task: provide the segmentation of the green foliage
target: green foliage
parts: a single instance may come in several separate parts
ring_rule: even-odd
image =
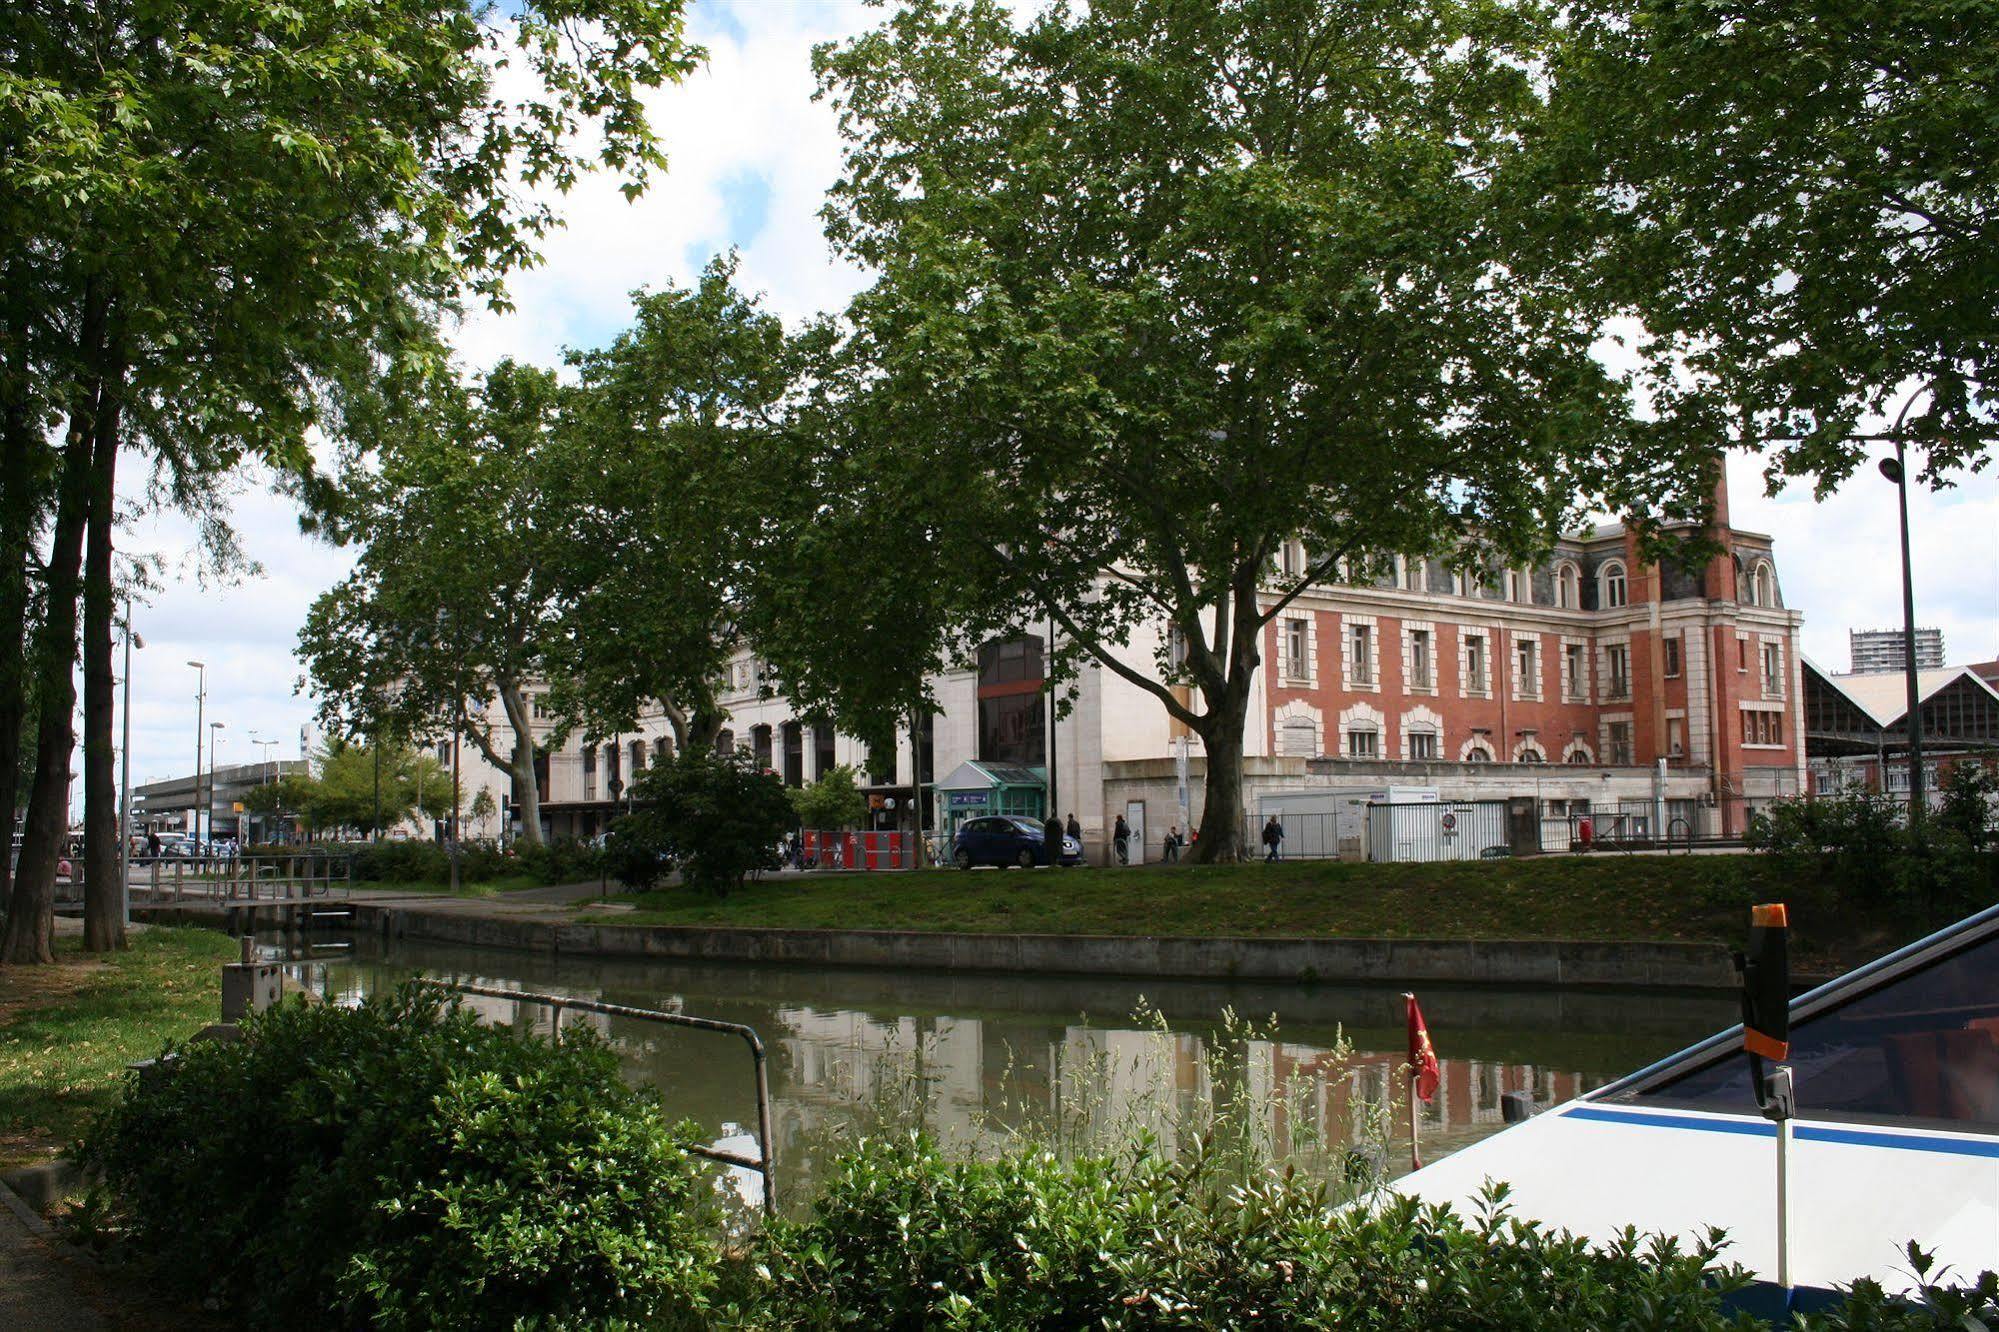
[[[669,863],[678,867],[686,885],[721,897],[752,874],[778,868],[776,844],[795,818],[781,780],[758,769],[742,750],[724,756],[704,747],[684,749],[671,758],[648,767],[634,782],[634,797],[639,807],[614,826],[620,864],[629,872],[644,875],[647,856],[654,866]]]
[[[97,1173],[94,1212],[130,1238],[165,1286],[193,1299],[215,1298],[232,1316],[266,1327],[552,1327],[625,1321],[663,1327],[694,1326],[715,1272],[705,1174],[688,1154],[692,1130],[667,1123],[655,1098],[623,1085],[615,1053],[588,1028],[570,1027],[558,1044],[484,1026],[431,991],[411,986],[353,1009],[289,1002],[251,1021],[241,1043],[191,1043],[174,1049],[172,1065],[142,1089],[136,1075],[84,1145],[83,1157]]]
[[[377,755],[377,746],[346,741],[335,737],[314,756],[314,770],[311,774],[288,773],[276,781],[252,788],[243,798],[246,811],[295,819],[314,832],[348,829],[367,835],[394,826],[422,812],[435,818],[448,815],[452,785],[449,772],[428,753],[384,742]]]
[[[1830,905],[1882,910],[1923,921],[1958,916],[1989,904],[1999,893],[1999,855],[1982,849],[1986,826],[1979,813],[1983,781],[1954,777],[1958,796],[1946,798],[1944,813],[1928,817],[1914,830],[1908,826],[1906,800],[1856,793],[1778,801],[1756,815],[1748,829],[1748,846],[1775,859],[1783,876],[1802,889],[1826,892]]]
[[[1967,1273],[1955,1284],[1944,1271],[1933,1274],[1934,1257],[1912,1242],[1907,1248],[1908,1268],[1919,1284],[1909,1296],[1890,1295],[1876,1282],[1867,1278],[1854,1283],[1842,1305],[1803,1321],[1805,1332],[1988,1332],[1999,1325],[1999,1274],[1988,1270],[1973,1278]]]
[[[1938,826],[1962,838],[1975,850],[1983,850],[1992,844],[1995,824],[1999,824],[1999,773],[1974,760],[1962,760],[1952,764],[1941,784],[1941,802],[1935,817]]]
[[[962,651],[1052,613],[1061,628],[1062,671],[1092,655],[1203,737],[1210,764],[1199,858],[1241,855],[1240,753],[1263,630],[1302,589],[1353,568],[1366,583],[1397,553],[1515,565],[1547,548],[1582,505],[1652,516],[1697,513],[1706,489],[1701,466],[1635,440],[1626,392],[1592,357],[1596,296],[1579,268],[1549,261],[1512,184],[1542,109],[1533,71],[1552,39],[1546,8],[1374,0],[1332,6],[1261,0],[1191,6],[1167,0],[1047,8],[1027,19],[990,0],[905,6],[872,31],[815,55],[823,90],[841,112],[846,164],[828,210],[828,235],[878,278],[849,308],[850,335],[828,354],[793,469],[800,492],[843,496],[838,513],[796,513],[803,583],[828,589],[786,602],[813,653],[857,636],[827,618],[861,604],[893,616],[886,643],[852,664],[863,696],[907,717],[944,637]],[[1172,625],[1185,652],[1134,668],[1123,646],[1134,630]],[[1274,559],[1287,538],[1303,540],[1306,566],[1281,576]]]
[[[1810,477],[1823,495],[1868,460],[1871,445],[1895,436],[1921,452],[1926,480],[1942,485],[1949,470],[1987,466],[1999,428],[1993,390],[1999,314],[1991,258],[1999,199],[1999,7],[1990,0],[1848,0],[1715,6],[1667,0],[1603,0],[1570,8],[1570,39],[1552,64],[1555,111],[1544,137],[1551,196],[1537,212],[1553,245],[1584,244],[1599,262],[1604,290],[1643,325],[1644,385],[1665,422],[1696,437],[1766,450],[1771,477]]]
[[[857,774],[851,765],[841,764],[822,775],[816,782],[789,790],[788,794],[802,828],[820,830],[842,830],[857,826],[866,816],[866,800],[859,788]]]
[[[479,884],[526,875],[545,883],[571,883],[594,879],[598,873],[597,853],[582,843],[566,840],[545,847],[523,842],[504,849],[483,842],[461,842],[459,876],[461,883]],[[359,885],[373,882],[443,884],[449,881],[449,849],[428,839],[390,840],[353,847],[335,847],[325,854],[349,857],[351,879]]]
[[[1720,1329],[1743,1325],[1722,1312],[1721,1298],[1741,1277],[1716,1265],[1719,1237],[1688,1248],[1632,1236],[1599,1248],[1505,1213],[1499,1192],[1472,1221],[1401,1198],[1334,1211],[1322,1185],[1269,1170],[1241,1183],[1200,1153],[1179,1164],[1146,1149],[1064,1163],[1044,1152],[1022,1151],[979,1162],[949,1160],[926,1138],[864,1142],[840,1159],[806,1220],[776,1226],[764,1237],[758,1257],[771,1278],[739,1311],[744,1327],[831,1329],[861,1318],[883,1329],[1231,1329],[1244,1327],[1409,1329]]]

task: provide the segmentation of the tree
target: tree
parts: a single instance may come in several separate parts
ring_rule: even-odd
[[[684,885],[721,896],[753,874],[778,868],[776,845],[794,817],[781,780],[756,768],[747,753],[717,754],[712,747],[695,747],[646,768],[634,781],[635,811],[613,824],[612,862],[625,882],[647,887],[667,865],[678,865]]]
[[[329,533],[362,546],[353,573],[316,600],[301,631],[299,650],[324,717],[337,725],[422,735],[456,726],[489,761],[511,773],[527,842],[541,843],[532,682],[548,679],[558,640],[560,560],[573,519],[559,504],[567,489],[549,449],[566,397],[552,373],[503,360],[475,386],[435,376],[398,386],[393,409],[358,433],[374,465],[352,467],[344,504]],[[502,709],[504,736],[488,715],[495,698]]]
[[[679,0],[525,0],[501,13],[468,0],[214,4],[201,0],[41,0],[0,11],[0,363],[0,576],[0,661],[20,657],[29,595],[11,584],[39,549],[43,616],[30,661],[43,701],[29,811],[0,961],[49,961],[54,863],[64,824],[80,588],[86,693],[87,899],[117,891],[109,802],[111,502],[120,452],[142,449],[160,470],[159,491],[198,514],[226,546],[212,480],[245,460],[260,460],[309,493],[316,490],[307,432],[318,425],[336,433],[384,364],[435,357],[434,321],[468,293],[500,301],[505,273],[529,260],[554,217],[550,196],[598,161],[624,172],[635,191],[661,159],[641,106],[643,90],[683,74],[697,54],[683,43]],[[0,750],[20,743],[19,673],[0,670]]]
[[[856,771],[849,765],[841,764],[823,774],[812,784],[789,789],[788,795],[801,827],[817,830],[837,830],[855,827],[866,817],[867,801],[859,788]]]
[[[547,470],[564,523],[544,534],[563,610],[555,697],[599,734],[632,730],[640,713],[655,705],[664,712],[679,749],[711,743],[726,718],[715,699],[723,669],[741,637],[748,560],[758,531],[792,480],[774,457],[769,443],[782,418],[794,378],[794,354],[780,320],[734,288],[735,259],[729,255],[707,264],[696,286],[635,293],[633,325],[604,349],[570,355],[581,382]]]
[[[1085,656],[1155,699],[1201,739],[1206,767],[1200,858],[1243,856],[1241,762],[1251,690],[1272,620],[1312,582],[1372,575],[1392,554],[1441,555],[1465,566],[1538,554],[1590,503],[1648,518],[1701,513],[1704,470],[1630,428],[1628,394],[1589,354],[1599,326],[1577,271],[1529,252],[1528,217],[1510,180],[1543,107],[1530,71],[1547,49],[1541,11],[1439,3],[1322,4],[1261,0],[1195,6],[1156,0],[1050,11],[1017,29],[998,2],[912,4],[875,31],[816,55],[823,90],[839,107],[847,153],[828,211],[831,240],[881,276],[850,307],[840,373],[821,384],[854,452],[839,464],[924,496],[932,518],[887,544],[951,580],[935,623],[965,654],[983,638],[1053,614],[1060,671]],[[1150,670],[1127,661],[1124,646],[1139,625],[1166,627]],[[1283,541],[1300,539],[1310,557],[1291,574],[1273,567]],[[880,574],[891,596],[903,567]]]
[[[1575,10],[1575,27],[1554,65],[1557,93],[1544,144],[1550,194],[1542,213],[1558,242],[1584,241],[1625,311],[1642,322],[1648,388],[1662,415],[1696,436],[1768,451],[1770,478],[1812,477],[1821,496],[1848,476],[1875,442],[1923,450],[1925,479],[1938,486],[1952,469],[1987,466],[1999,428],[1994,382],[1999,322],[1999,6],[1990,0],[1863,0],[1859,3],[1689,5],[1670,0],[1609,0]]]
[[[350,828],[364,834],[375,834],[422,814],[448,813],[452,785],[449,771],[428,753],[393,744],[382,745],[379,760],[375,746],[335,739],[328,741],[313,758],[312,773],[288,773],[273,782],[257,786],[244,794],[243,805],[248,812],[293,817],[313,832]]]

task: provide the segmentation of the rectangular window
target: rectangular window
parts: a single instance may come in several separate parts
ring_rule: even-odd
[[[1782,645],[1775,643],[1767,643],[1762,646],[1763,691],[1765,698],[1782,698],[1784,693]]]
[[[1466,686],[1469,692],[1481,694],[1487,692],[1489,680],[1485,638],[1480,635],[1468,635],[1466,639]]]
[[[1745,745],[1779,746],[1783,744],[1782,714],[1777,712],[1752,711],[1746,710],[1742,713],[1743,721],[1743,741]]]
[[[1608,762],[1613,765],[1629,765],[1633,763],[1632,722],[1627,721],[1616,721],[1607,724],[1608,744]]]
[[[1409,756],[1411,760],[1435,760],[1439,754],[1437,733],[1431,730],[1421,729],[1411,731],[1408,736]]]
[[[1521,697],[1529,699],[1539,698],[1540,686],[1538,656],[1538,644],[1534,639],[1516,639],[1517,694]]]
[[[1286,619],[1283,623],[1282,655],[1285,675],[1290,681],[1304,681],[1308,679],[1308,625],[1304,619]]]
[[[1351,682],[1357,684],[1367,684],[1372,682],[1372,627],[1364,624],[1349,625],[1349,650],[1348,677]]]
[[[1434,686],[1433,673],[1432,635],[1430,630],[1412,630],[1410,636],[1411,688],[1428,689]]]
[[[1185,666],[1188,658],[1188,641],[1184,631],[1178,624],[1168,625],[1166,643],[1168,668],[1176,671]]]
[[[1746,637],[1738,637],[1737,641],[1738,653],[1738,673],[1746,673],[1748,668],[1748,645]]]
[[[1371,729],[1355,729],[1348,732],[1348,757],[1359,759],[1372,759],[1379,757],[1378,732]]]
[[[1584,644],[1570,644],[1565,647],[1566,667],[1565,692],[1569,700],[1586,700],[1588,695],[1587,685],[1588,673],[1587,648]]]
[[[1678,678],[1682,672],[1681,655],[1681,640],[1676,634],[1663,639],[1663,652],[1664,674],[1667,678]]]
[[[1607,672],[1606,699],[1625,699],[1630,697],[1631,687],[1628,645],[1611,645],[1606,650]]]
[[[1685,752],[1684,737],[1684,721],[1679,718],[1669,718],[1667,724],[1669,757],[1683,757]]]

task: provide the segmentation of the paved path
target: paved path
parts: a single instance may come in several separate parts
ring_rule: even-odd
[[[50,1252],[15,1210],[24,1207],[4,1185],[0,1188],[0,1244],[0,1328],[60,1332],[90,1332],[112,1326],[84,1300],[73,1266]]]

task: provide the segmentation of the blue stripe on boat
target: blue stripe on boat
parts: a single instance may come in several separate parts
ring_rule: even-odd
[[[1971,1140],[1913,1133],[1893,1133],[1867,1130],[1798,1124],[1793,1129],[1794,1139],[1897,1150],[1910,1150],[1999,1159],[1999,1140]],[[1762,1137],[1775,1137],[1775,1124],[1758,1119],[1665,1114],[1607,1109],[1593,1105],[1578,1105],[1560,1112],[1566,1118],[1691,1131],[1725,1133]]]

